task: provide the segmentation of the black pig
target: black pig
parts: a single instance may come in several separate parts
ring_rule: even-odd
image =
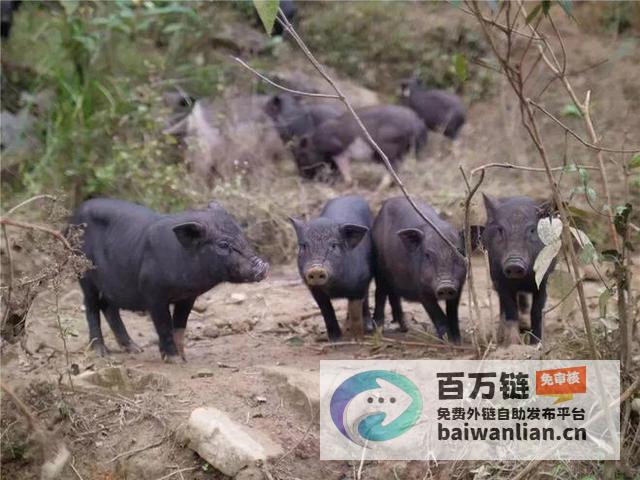
[[[352,336],[362,336],[363,327],[368,330],[372,328],[368,302],[368,288],[373,276],[373,257],[371,236],[369,232],[372,222],[372,217],[368,204],[362,197],[353,195],[335,198],[327,202],[319,217],[305,223],[295,219],[290,219],[295,229],[299,244],[298,265],[301,276],[321,310],[326,326],[329,339],[333,341],[339,339],[342,333],[330,299],[341,298],[348,298],[348,315]]]
[[[312,132],[321,124],[327,120],[338,117],[341,111],[327,104],[304,104],[300,102],[299,98],[292,95],[284,94],[280,94],[272,97],[265,106],[265,111],[274,122],[280,136],[284,143],[295,141],[305,135]]]
[[[374,320],[379,327],[384,324],[384,309],[387,296],[391,305],[393,320],[399,323],[402,330],[407,331],[401,304],[402,299],[421,303],[434,323],[438,336],[442,338],[446,332],[451,342],[460,343],[458,308],[461,294],[466,277],[466,267],[463,259],[444,242],[430,225],[424,222],[404,197],[397,197],[385,201],[373,225],[372,232],[376,262],[376,301],[374,315]],[[458,249],[461,254],[464,250],[463,235],[440,217],[427,203],[418,201],[417,204],[420,209]],[[446,302],[446,315],[438,303],[439,299]]]
[[[404,103],[418,114],[418,115],[425,123],[428,129],[434,131],[441,132],[450,139],[455,139],[460,129],[465,122],[465,109],[461,99],[457,96],[444,90],[430,89],[426,89],[420,85],[419,80],[413,79],[402,83],[402,95]]]
[[[347,183],[351,183],[350,164],[351,158],[374,158],[380,160],[369,143],[365,140],[362,132],[356,121],[349,111],[336,118],[325,121],[313,132],[301,138],[293,151],[300,173],[307,177],[313,177],[322,166],[327,164],[337,169],[342,177]],[[426,142],[426,128],[421,119],[409,108],[392,105],[382,105],[361,108],[356,111],[373,139],[387,156],[392,166],[397,167],[403,156],[413,148],[420,149]]]
[[[548,205],[542,205],[527,197],[513,197],[498,199],[483,195],[487,216],[483,240],[489,256],[490,272],[493,284],[499,296],[501,316],[505,323],[506,331],[505,339],[508,344],[521,342],[518,333],[518,303],[522,307],[523,293],[532,293],[532,302],[530,311],[532,335],[530,340],[533,345],[542,339],[542,312],[547,298],[546,287],[548,274],[552,271],[554,264],[549,269],[538,288],[536,284],[533,266],[537,256],[544,246],[537,233],[537,225],[540,218],[548,214]]]
[[[82,250],[95,266],[80,277],[80,283],[84,296],[90,341],[100,355],[107,353],[100,326],[100,310],[104,314],[119,344],[127,351],[136,352],[142,351],[129,336],[119,314],[120,309],[149,312],[159,337],[159,346],[162,358],[172,363],[179,353],[184,360],[184,332],[189,314],[197,297],[222,282],[254,282],[262,280],[267,274],[268,264],[257,256],[235,222],[219,204],[211,203],[207,209],[170,214],[161,214],[144,207],[123,201],[110,199],[92,199],[82,204],[76,211],[70,223],[84,226]],[[173,316],[169,305],[174,305]]]

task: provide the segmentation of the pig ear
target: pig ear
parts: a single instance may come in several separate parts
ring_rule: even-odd
[[[552,216],[554,209],[554,201],[551,199],[541,202],[537,207],[537,214],[539,219]]]
[[[424,233],[420,229],[412,228],[409,228],[398,231],[397,234],[400,237],[407,249],[412,250],[417,249],[420,245],[424,237]]]
[[[486,211],[487,215],[487,220],[492,219],[496,217],[497,208],[499,204],[499,199],[493,198],[488,195],[483,193],[483,198]]]
[[[206,236],[206,228],[202,223],[196,222],[186,222],[174,226],[173,231],[181,245],[186,248],[192,248],[196,246],[204,240]]]
[[[480,225],[470,225],[471,244],[471,248],[472,252],[476,251],[482,244],[482,240],[483,234],[485,227]],[[464,229],[461,229],[459,233],[463,248],[464,252],[466,249],[465,234]]]
[[[297,236],[298,240],[302,240],[303,236],[304,228],[304,223],[301,221],[293,217],[288,217],[289,220],[293,226]]]
[[[369,228],[361,225],[353,224],[342,224],[339,228],[340,233],[342,237],[345,241],[349,249],[355,248],[360,242],[363,238],[365,234],[369,231]]]

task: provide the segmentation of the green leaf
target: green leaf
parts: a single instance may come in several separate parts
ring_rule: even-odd
[[[60,0],[60,3],[64,9],[66,16],[70,16],[71,15],[76,11],[80,4],[79,0]]]
[[[629,170],[630,169],[634,169],[640,167],[640,154],[635,154],[630,161],[628,165]]]
[[[575,20],[574,15],[573,17],[572,11],[573,5],[572,0],[556,0],[567,16]]]
[[[303,346],[304,344],[304,340],[302,337],[298,336],[293,336],[286,339],[286,343],[291,346]]]
[[[580,262],[584,264],[590,264],[594,262],[598,257],[597,252],[594,246],[590,244],[585,246],[584,247],[579,257]]]
[[[526,20],[526,24],[530,24],[540,13],[542,9],[542,3],[540,3],[527,15]]]
[[[263,24],[268,35],[271,35],[278,11],[279,5],[279,0],[253,0],[254,5]]]
[[[561,241],[558,239],[543,248],[535,259],[534,266],[535,278],[537,286],[539,287],[544,277],[561,247]]]
[[[615,228],[617,232],[621,237],[625,238],[627,233],[629,218],[632,210],[632,206],[629,202],[623,206],[616,207],[616,214],[614,218],[614,222]]]
[[[538,235],[543,243],[546,245],[549,245],[559,240],[562,232],[562,221],[558,218],[549,217],[545,217],[538,221],[537,230]]]
[[[562,115],[566,117],[570,117],[577,118],[581,117],[581,115],[580,111],[576,105],[572,103],[567,103],[564,107],[561,112]]]
[[[454,59],[455,71],[457,76],[461,83],[467,81],[467,64],[466,59],[463,54],[457,53],[454,55]]]
[[[578,173],[583,184],[585,184],[588,182],[589,178],[589,173],[587,169],[582,168],[578,168]]]

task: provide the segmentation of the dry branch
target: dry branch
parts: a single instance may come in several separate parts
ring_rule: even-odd
[[[29,408],[13,391],[10,387],[0,380],[0,387],[14,404],[27,421],[28,426],[32,433],[32,437],[41,449],[44,457],[44,462],[41,468],[41,479],[46,480],[52,480],[59,477],[62,471],[70,458],[70,453],[64,442],[53,433],[47,431],[42,427]]]
[[[446,237],[442,232],[419,208],[407,190],[404,184],[391,164],[386,154],[377,144],[373,139],[349,100],[344,94],[340,88],[332,78],[328,75],[323,67],[311,52],[283,13],[279,8],[276,19],[288,32],[314,67],[325,80],[329,83],[336,93],[336,95],[329,95],[328,98],[335,98],[341,101],[353,117],[364,136],[367,141],[381,158],[387,170],[411,206],[418,214],[452,250],[455,254],[467,263],[468,259],[460,253],[458,249],[449,238]],[[261,78],[277,88],[293,93],[304,96],[319,96],[328,97],[324,94],[311,94],[292,90],[283,87],[275,82],[260,74],[250,67],[244,61],[234,57],[237,62]]]

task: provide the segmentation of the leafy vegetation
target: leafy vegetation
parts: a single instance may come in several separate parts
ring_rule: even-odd
[[[477,61],[483,62],[488,50],[476,32],[466,27],[463,23],[453,24],[426,25],[419,16],[412,15],[412,8],[451,9],[449,5],[426,4],[414,5],[399,5],[393,2],[335,2],[317,7],[302,20],[302,30],[311,49],[325,62],[348,76],[360,78],[366,86],[393,95],[397,93],[398,79],[417,76],[429,86],[435,88],[454,88],[472,101],[486,97],[490,92],[492,75],[489,70],[479,65]]]

